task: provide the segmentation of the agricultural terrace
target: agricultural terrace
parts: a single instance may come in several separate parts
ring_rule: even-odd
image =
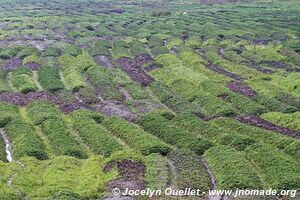
[[[300,2],[296,0],[285,1],[193,0],[154,1],[90,0],[65,1],[61,0],[1,0],[0,9],[0,200],[18,199],[73,200],[100,199],[106,200],[119,199],[149,199],[153,200],[192,199],[221,200],[220,196],[208,197],[208,189],[261,189],[291,190],[300,189]],[[182,189],[189,188],[201,190],[201,195],[176,197],[164,196],[146,197],[116,197],[111,192],[115,187],[122,191],[129,189],[136,190],[151,189],[162,190],[166,188]],[[234,198],[228,195],[226,199],[247,199],[243,197]],[[286,196],[280,196],[282,200],[291,199]]]

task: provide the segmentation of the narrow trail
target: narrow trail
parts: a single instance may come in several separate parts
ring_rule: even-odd
[[[5,150],[7,155],[7,159],[10,163],[14,161],[13,156],[12,150],[11,147],[11,143],[9,139],[4,130],[0,130],[1,137],[2,137],[5,143]],[[16,176],[18,173],[18,171],[17,171],[10,176],[9,177],[7,181],[7,185],[11,188],[18,194],[19,198],[22,198],[24,195],[18,188],[13,185],[13,181]],[[22,169],[25,168],[25,164],[19,161],[15,161]]]
[[[174,167],[173,161],[169,160],[171,159],[166,158],[166,160],[168,164],[170,172],[170,180],[168,180],[167,188],[170,188],[177,189],[177,179],[178,179],[175,166]]]
[[[2,137],[5,144],[6,157],[8,161],[8,162],[12,162],[13,160],[12,153],[11,144],[7,136],[3,130],[1,130],[0,133],[1,133],[1,137]]]
[[[83,103],[83,101],[80,97],[78,92],[76,92],[75,95],[76,100],[80,103]]]
[[[217,184],[216,179],[213,174],[208,165],[208,164],[203,156],[200,157],[200,162],[203,166],[205,170],[209,177],[211,184],[211,188],[209,189],[213,190],[216,190],[217,188]],[[218,195],[210,195],[206,197],[205,200],[228,200],[228,197],[224,196],[225,197]]]
[[[118,88],[119,92],[125,97],[125,100],[129,101],[133,100],[133,99],[129,93],[126,89],[126,88],[121,86],[119,87]]]
[[[99,94],[98,94],[98,97],[102,103],[104,100]]]
[[[26,200],[28,199],[24,193],[22,193],[22,191],[17,188],[13,183],[14,179],[18,174],[18,171],[20,170],[17,171],[9,177],[7,181],[7,185],[13,189],[18,195],[18,196],[20,199],[24,199],[25,198]],[[21,169],[23,169],[27,166],[25,164],[19,161],[15,161],[19,166],[20,164]]]

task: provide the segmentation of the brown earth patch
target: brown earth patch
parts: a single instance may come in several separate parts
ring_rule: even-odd
[[[257,95],[256,91],[251,88],[252,87],[247,86],[244,82],[236,81],[232,81],[228,83],[227,82],[226,87],[227,87],[232,91],[236,93],[240,94],[247,97],[255,97]]]
[[[108,101],[103,100],[101,103],[97,104],[94,106],[92,107],[104,114],[110,116],[118,116],[123,118],[129,121],[134,121],[137,119],[137,115],[134,113],[127,107],[122,103],[116,100],[106,100]]]
[[[300,132],[290,129],[285,127],[279,126],[263,119],[259,117],[255,116],[239,116],[235,118],[237,119],[237,120],[243,123],[258,127],[264,129],[279,133],[286,135],[291,137],[300,139]]]
[[[130,160],[123,160],[119,161],[111,162],[104,167],[104,172],[108,172],[112,170],[114,168],[116,168],[119,174],[119,176],[115,179],[109,182],[106,187],[109,192],[113,189],[118,187],[121,191],[125,191],[126,188],[133,190],[141,190],[145,188],[146,187],[146,183],[144,179],[145,178],[146,170],[146,166],[143,164],[136,161]]]
[[[8,72],[9,72],[13,71],[22,66],[22,60],[20,58],[16,57],[14,58],[13,58],[6,60],[5,65],[4,63],[3,69]]]

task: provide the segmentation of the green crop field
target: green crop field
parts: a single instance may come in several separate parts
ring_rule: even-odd
[[[71,0],[0,0],[0,200],[179,200],[186,199],[197,200],[300,200],[300,0],[294,0]],[[241,191],[275,191],[273,195],[235,193]],[[209,193],[216,190],[227,190],[233,193]],[[197,194],[177,192],[197,189]],[[156,191],[152,195],[142,191]]]

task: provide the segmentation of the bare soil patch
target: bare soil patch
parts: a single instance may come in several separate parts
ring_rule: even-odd
[[[71,112],[78,109],[90,109],[87,107],[82,103],[77,101],[69,103],[66,103],[62,101],[56,96],[53,94],[49,92],[41,91],[37,91],[39,92],[32,92],[27,94],[15,93],[8,93],[10,92],[0,94],[0,102],[4,102],[13,104],[19,106],[25,106],[32,102],[37,101],[47,101],[51,103],[55,104],[59,106],[62,112],[67,113]]]
[[[141,54],[141,55],[136,56],[134,59],[134,60],[138,65],[142,65],[150,63],[154,61],[150,55]]]
[[[207,66],[205,67],[212,71],[216,72],[216,73],[224,75],[239,81],[242,81],[243,79],[242,77],[238,75],[228,71],[214,64],[209,64],[204,66]]]
[[[26,66],[32,70],[40,70],[38,69],[42,66],[41,65],[35,62],[30,62],[25,65]]]
[[[272,131],[286,135],[291,137],[300,139],[300,132],[284,127],[279,126],[263,119],[259,117],[255,116],[240,116],[236,117],[236,119],[241,122],[244,123],[264,129]]]
[[[93,108],[94,108],[104,114],[110,116],[118,116],[124,118],[129,121],[134,121],[137,119],[137,115],[134,113],[127,107],[122,103],[116,100],[109,100],[105,101],[105,100],[100,103],[93,106]]]
[[[16,57],[14,58],[13,58],[6,60],[5,65],[4,63],[3,69],[8,72],[9,72],[13,71],[22,66],[22,59],[21,59],[17,57]]]
[[[117,62],[128,75],[135,81],[139,83],[143,86],[146,86],[153,82],[153,78],[144,71],[142,70],[140,65],[136,62],[130,58],[121,58],[117,60]]]
[[[255,97],[257,94],[257,92],[248,86],[243,82],[237,81],[232,81],[226,84],[226,86],[232,91],[239,94],[243,95],[247,97]]]
[[[119,177],[114,180],[110,181],[106,186],[108,191],[110,191],[114,188],[118,188],[122,191],[125,191],[125,189],[134,190],[141,190],[145,188],[146,187],[146,183],[144,179],[145,178],[146,170],[146,166],[143,164],[136,161],[130,160],[121,160],[123,161],[118,161],[110,163],[104,167],[104,171],[107,172],[111,171],[115,166],[116,168],[119,173]]]

